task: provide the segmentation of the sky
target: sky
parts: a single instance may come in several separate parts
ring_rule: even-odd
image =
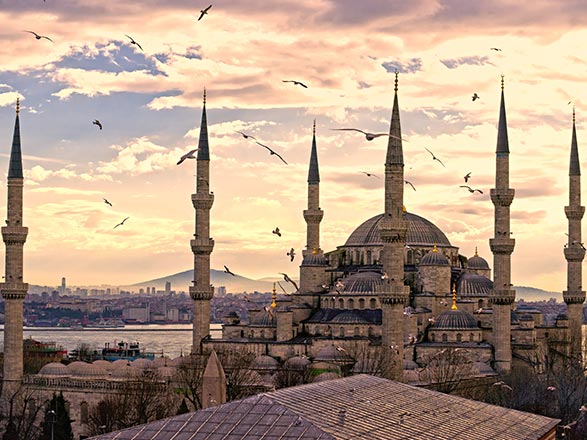
[[[501,80],[504,74],[510,153],[510,186],[516,190],[511,209],[511,230],[517,243],[512,257],[512,283],[560,292],[566,288],[566,263],[563,252],[567,228],[564,206],[568,204],[568,174],[573,105],[575,109],[580,161],[584,171],[587,57],[587,2],[581,1],[456,0],[452,1],[332,0],[217,0],[199,22],[200,11],[210,4],[191,0],[100,2],[84,0],[0,0],[0,155],[0,217],[5,215],[6,174],[14,124],[14,103],[21,97],[20,121],[25,181],[24,225],[30,228],[25,248],[24,281],[34,284],[58,285],[64,275],[70,285],[131,284],[193,268],[193,256],[189,243],[194,231],[195,160],[175,165],[180,156],[198,144],[203,92],[206,88],[212,190],[216,196],[211,212],[212,268],[230,267],[233,272],[251,278],[274,277],[279,271],[298,276],[300,259],[290,262],[286,252],[292,247],[299,251],[305,246],[306,225],[301,212],[306,208],[308,164],[314,118],[321,178],[321,246],[326,252],[342,245],[359,224],[383,211],[383,180],[360,172],[383,176],[387,141],[382,137],[368,143],[361,134],[331,130],[352,127],[374,132],[388,132],[393,99],[394,71],[399,71],[399,98],[406,177],[417,189],[405,188],[405,208],[435,223],[465,257],[478,253],[494,266],[488,243],[493,234],[493,208],[488,191],[493,188]],[[235,131],[252,135],[286,158],[287,165]],[[471,171],[470,185],[484,192],[472,194],[460,186]],[[282,80],[301,80],[306,88]],[[52,38],[37,40],[29,31]],[[433,160],[426,147],[447,166]],[[270,233],[279,226],[283,237]],[[91,122],[101,120],[103,131]],[[124,226],[113,227],[128,216]],[[133,45],[127,34],[142,46]]]

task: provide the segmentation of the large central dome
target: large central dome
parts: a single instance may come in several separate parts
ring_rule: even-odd
[[[405,218],[408,222],[407,245],[431,246],[435,244],[439,246],[451,246],[450,242],[442,231],[432,223],[426,219],[417,215],[405,212]],[[380,237],[379,224],[384,215],[383,213],[367,220],[363,223],[350,235],[345,244],[347,246],[384,245]]]

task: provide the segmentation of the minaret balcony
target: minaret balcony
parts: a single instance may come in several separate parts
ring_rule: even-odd
[[[214,200],[214,194],[206,193],[196,193],[191,196],[193,206],[196,210],[205,209],[210,210],[213,204]]]
[[[2,297],[6,300],[24,300],[25,297],[28,290],[28,283],[16,282],[9,281],[0,283],[0,290]]]
[[[210,301],[213,296],[214,290],[212,286],[211,287],[210,285],[208,290],[204,290],[200,287],[196,286],[190,286],[189,289],[189,293],[191,298],[196,301],[203,301],[205,300]]]
[[[492,201],[495,206],[500,206],[505,207],[510,206],[514,198],[515,190],[511,189],[490,189],[490,196]]]
[[[5,226],[1,229],[3,240],[7,244],[24,244],[26,240],[28,233],[28,227],[16,226]]]
[[[398,284],[384,283],[384,284],[376,286],[376,292],[382,305],[390,305],[407,304],[409,299],[410,287],[402,284]]]
[[[564,209],[567,219],[572,220],[581,220],[583,217],[585,211],[585,207],[583,206],[574,207],[569,206],[565,206]]]
[[[566,261],[575,262],[580,262],[584,260],[586,250],[582,245],[578,243],[574,243],[569,246],[564,248],[564,253]]]
[[[489,239],[490,248],[493,254],[510,254],[513,252],[515,245],[515,239],[510,238],[506,237],[500,237],[496,238]]]
[[[507,289],[494,289],[493,294],[490,299],[493,304],[500,305],[510,305],[514,303],[515,299],[515,290]]]
[[[312,209],[304,210],[303,213],[304,218],[306,222],[311,224],[314,223],[320,223],[324,215],[324,213],[321,209],[317,208],[319,209]]]
[[[563,298],[565,303],[568,304],[582,304],[585,302],[586,296],[586,292],[584,291],[573,291],[571,292],[567,291],[563,291]]]
[[[190,241],[192,252],[196,255],[211,255],[214,245],[214,240],[211,238],[197,238]]]

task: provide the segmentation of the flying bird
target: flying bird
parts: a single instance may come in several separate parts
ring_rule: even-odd
[[[284,294],[288,295],[289,294],[283,287],[278,280],[277,283],[284,293]]]
[[[256,142],[257,144],[267,149],[270,153],[270,155],[276,155],[282,161],[287,165],[288,164],[283,158],[283,157],[274,151],[269,147],[257,141]]]
[[[296,291],[300,289],[299,288],[297,284],[285,273],[278,273],[284,276],[284,281],[288,282],[292,284],[296,290]]]
[[[308,86],[303,83],[299,81],[293,80],[282,80],[282,82],[290,82],[294,84],[295,85],[299,85],[305,88],[308,88]]]
[[[282,234],[281,233],[279,229],[279,227],[277,227],[271,232],[274,234],[280,237],[281,237]]]
[[[250,139],[248,138],[255,140],[256,140],[256,138],[250,135],[244,133],[240,131],[235,131],[235,132],[240,134],[246,139]]]
[[[483,191],[478,189],[474,189],[469,186],[465,185],[461,185],[458,187],[467,188],[470,193],[479,192],[481,194],[483,194]]]
[[[286,255],[290,256],[290,262],[293,262],[295,255],[295,253],[294,248],[291,248],[289,252],[286,253]]]
[[[137,42],[130,36],[126,34],[124,35],[126,36],[131,40],[130,43],[138,46],[141,50],[142,52],[143,50],[143,49],[141,45]]]
[[[111,202],[110,202],[105,198],[103,198],[104,203],[105,203],[112,207],[113,206]]]
[[[34,35],[37,40],[43,39],[43,38],[48,40],[52,42],[54,41],[50,38],[46,36],[40,35],[35,32],[26,30],[22,32],[25,32],[30,33]]]
[[[93,121],[92,124],[98,126],[101,131],[103,128],[102,123],[98,120],[97,119]]]
[[[182,156],[181,157],[177,163],[177,165],[179,165],[185,161],[187,159],[196,159],[196,156],[193,154],[199,149],[195,149],[191,150]]]
[[[556,391],[556,387],[552,386],[548,386],[550,387],[547,387],[547,391],[552,391],[550,392],[555,391]]]
[[[379,179],[380,177],[374,174],[362,171],[359,173],[362,173],[366,175],[368,177],[374,177]]]
[[[424,148],[432,155],[432,159],[437,161],[444,167],[445,167],[444,163],[439,159],[427,148]]]
[[[502,51],[501,49],[496,47],[492,47],[492,48],[489,49],[491,50],[498,51]]]
[[[208,10],[213,6],[211,5],[208,6],[208,7],[200,11],[200,17],[199,15],[198,21],[200,21],[204,16],[208,14]]]
[[[410,185],[415,192],[416,190],[416,189],[412,183],[410,181],[404,180],[404,183]]]
[[[225,265],[224,266],[224,272],[233,276],[237,276],[232,272],[231,272],[229,268]]]
[[[371,133],[363,131],[359,129],[353,128],[341,128],[339,129],[332,129],[330,130],[343,131],[356,131],[361,133],[365,135],[367,141],[371,141],[376,138],[378,137],[385,136],[389,137],[406,141],[406,140],[390,134],[388,133]]]
[[[474,93],[472,96],[472,101],[476,101],[477,99],[481,99],[480,98],[477,93]]]
[[[121,222],[116,225],[115,225],[113,229],[117,228],[118,226],[122,226],[125,222],[125,221],[129,219],[129,217],[126,217],[126,218],[121,221]]]
[[[471,176],[471,172],[469,172],[464,176],[464,180],[466,184],[467,183]]]

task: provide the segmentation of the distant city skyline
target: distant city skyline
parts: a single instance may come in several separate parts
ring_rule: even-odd
[[[566,288],[566,262],[562,253],[568,224],[562,207],[568,204],[568,175],[572,106],[576,106],[579,155],[584,164],[585,72],[587,4],[569,2],[418,2],[371,1],[358,5],[344,2],[277,1],[261,5],[248,0],[215,2],[207,15],[197,22],[201,6],[192,1],[112,3],[105,7],[86,0],[5,4],[0,12],[3,44],[0,53],[0,172],[7,173],[16,98],[21,97],[21,134],[25,176],[23,224],[30,228],[24,251],[24,282],[56,286],[63,275],[71,285],[128,285],[190,269],[194,261],[189,242],[194,232],[194,212],[190,198],[194,190],[195,160],[176,165],[181,156],[197,146],[203,89],[207,90],[208,127],[211,157],[211,188],[216,198],[211,213],[211,236],[216,240],[210,266],[256,279],[284,273],[297,277],[299,261],[285,255],[292,246],[300,256],[305,243],[306,182],[314,118],[321,178],[321,247],[327,252],[342,244],[359,224],[383,211],[383,181],[361,172],[382,176],[387,141],[380,137],[368,143],[361,134],[330,130],[350,126],[373,132],[388,131],[392,104],[394,71],[399,70],[399,94],[406,176],[417,190],[405,186],[406,209],[435,223],[465,257],[476,251],[494,266],[487,240],[493,236],[493,207],[488,194],[494,183],[500,75],[504,75],[510,151],[510,186],[517,191],[510,211],[516,247],[512,256],[512,283],[560,292]],[[237,130],[251,135],[283,156],[288,166],[253,141],[244,139]],[[469,186],[483,190],[483,195],[459,188],[470,171]],[[22,30],[32,30],[53,40],[37,39]],[[0,203],[0,217],[6,214],[5,198]],[[126,34],[137,40],[145,51],[132,44]],[[282,80],[302,81],[308,89]],[[433,161],[426,147],[446,165]],[[270,233],[278,226],[283,236]]]

